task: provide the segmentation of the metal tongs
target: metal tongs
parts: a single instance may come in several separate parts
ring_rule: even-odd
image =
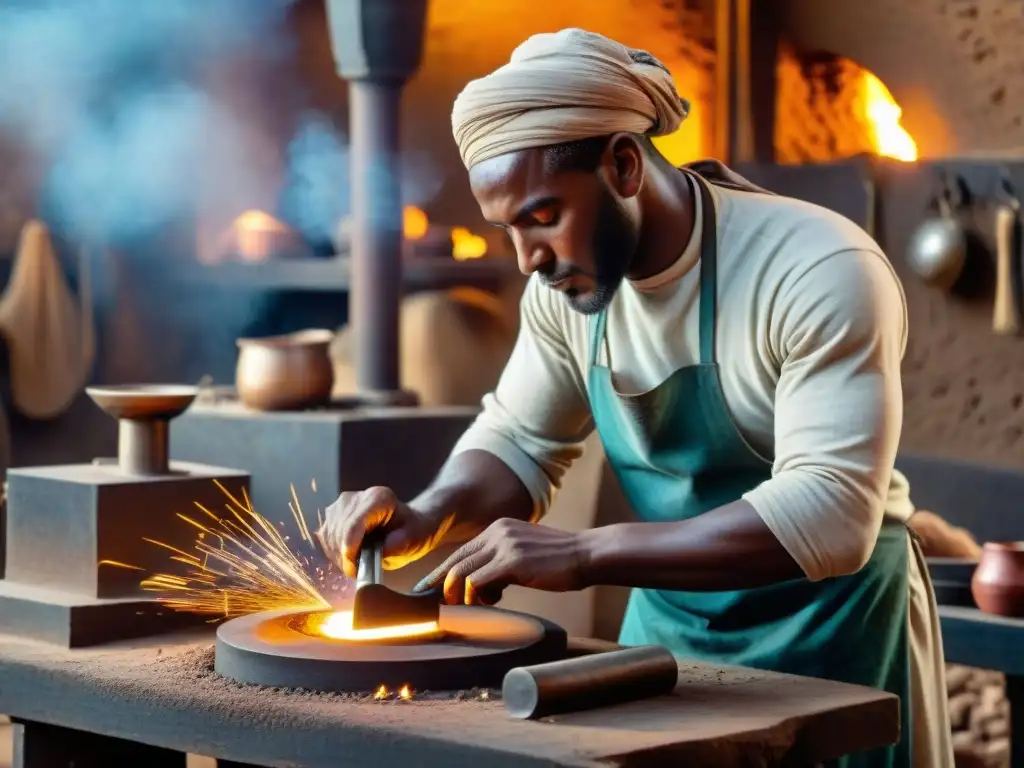
[[[439,588],[411,594],[402,593],[385,586],[383,582],[383,536],[372,533],[364,539],[359,558],[353,607],[353,628],[359,630],[410,624],[418,624],[438,621],[440,617],[440,607],[443,597],[443,590]]]

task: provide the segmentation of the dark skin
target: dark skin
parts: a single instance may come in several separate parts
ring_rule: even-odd
[[[325,548],[353,578],[364,534],[380,527],[385,533],[385,568],[398,568],[423,556],[442,543],[465,543],[416,587],[422,590],[443,583],[447,603],[494,604],[506,586],[516,585],[549,591],[572,591],[599,584],[681,591],[720,591],[752,588],[801,577],[803,572],[752,507],[742,499],[682,522],[617,524],[579,532],[567,532],[535,524],[533,500],[516,475],[499,459],[483,451],[468,451],[453,458],[428,490],[406,505],[385,487],[344,494],[329,509],[320,536]],[[509,233],[523,274],[538,273],[578,311],[589,314],[605,308],[623,278],[640,279],[662,272],[679,257],[692,235],[694,210],[691,188],[682,173],[654,155],[640,138],[621,133],[608,140],[596,171],[553,171],[542,149],[511,153],[478,164],[469,171],[472,190],[486,219]]]

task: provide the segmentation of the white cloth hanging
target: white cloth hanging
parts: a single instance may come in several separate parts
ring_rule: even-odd
[[[80,266],[80,298],[75,298],[56,255],[46,225],[32,219],[23,226],[11,277],[0,299],[0,331],[9,349],[11,387],[14,408],[26,416],[37,419],[51,419],[63,413],[86,384],[95,356],[95,332],[89,267],[83,254]]]

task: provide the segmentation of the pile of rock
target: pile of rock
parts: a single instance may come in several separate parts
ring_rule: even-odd
[[[1005,682],[1002,674],[953,664],[947,666],[947,687],[949,699],[949,708],[957,768],[1009,768],[1009,704],[1005,694]]]

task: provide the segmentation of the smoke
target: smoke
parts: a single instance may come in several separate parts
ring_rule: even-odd
[[[332,242],[337,233],[339,222],[351,212],[351,190],[347,180],[349,176],[349,149],[341,140],[331,124],[322,114],[308,113],[302,119],[294,136],[287,149],[288,175],[281,209],[288,222],[299,231],[313,244]],[[400,159],[400,180],[403,200],[406,205],[424,206],[438,194],[443,183],[443,175],[428,154],[405,151]]]
[[[193,211],[197,176],[210,131],[225,129],[226,117],[202,86],[203,75],[211,65],[258,46],[261,58],[281,57],[289,52],[280,27],[291,0],[6,0],[0,11],[0,129],[36,155],[46,174],[40,196],[53,225],[79,237],[100,237],[110,243],[133,238]]]
[[[302,83],[291,81],[267,94],[259,75],[242,85],[241,103],[224,103],[224,94],[209,85],[210,75],[241,57],[261,64],[260,71],[287,78],[294,44],[283,23],[293,0],[4,0],[0,12],[0,132],[13,137],[36,156],[42,169],[39,205],[51,227],[68,238],[122,246],[161,232],[164,227],[199,215],[226,223],[246,209],[261,208],[284,218],[315,247],[330,247],[340,220],[350,212],[348,148],[327,116],[309,111],[301,113]],[[430,157],[405,155],[400,159],[404,202],[422,206],[439,192],[444,178]],[[291,136],[271,138],[260,122],[292,109]],[[4,184],[23,184],[25,180],[0,178],[0,200]],[[281,97],[293,101],[282,108]]]
[[[347,148],[341,141],[330,122],[322,115],[312,113],[304,116],[286,152],[289,172],[282,201],[282,211],[288,222],[314,244],[332,244],[340,220],[350,212],[349,161]]]

